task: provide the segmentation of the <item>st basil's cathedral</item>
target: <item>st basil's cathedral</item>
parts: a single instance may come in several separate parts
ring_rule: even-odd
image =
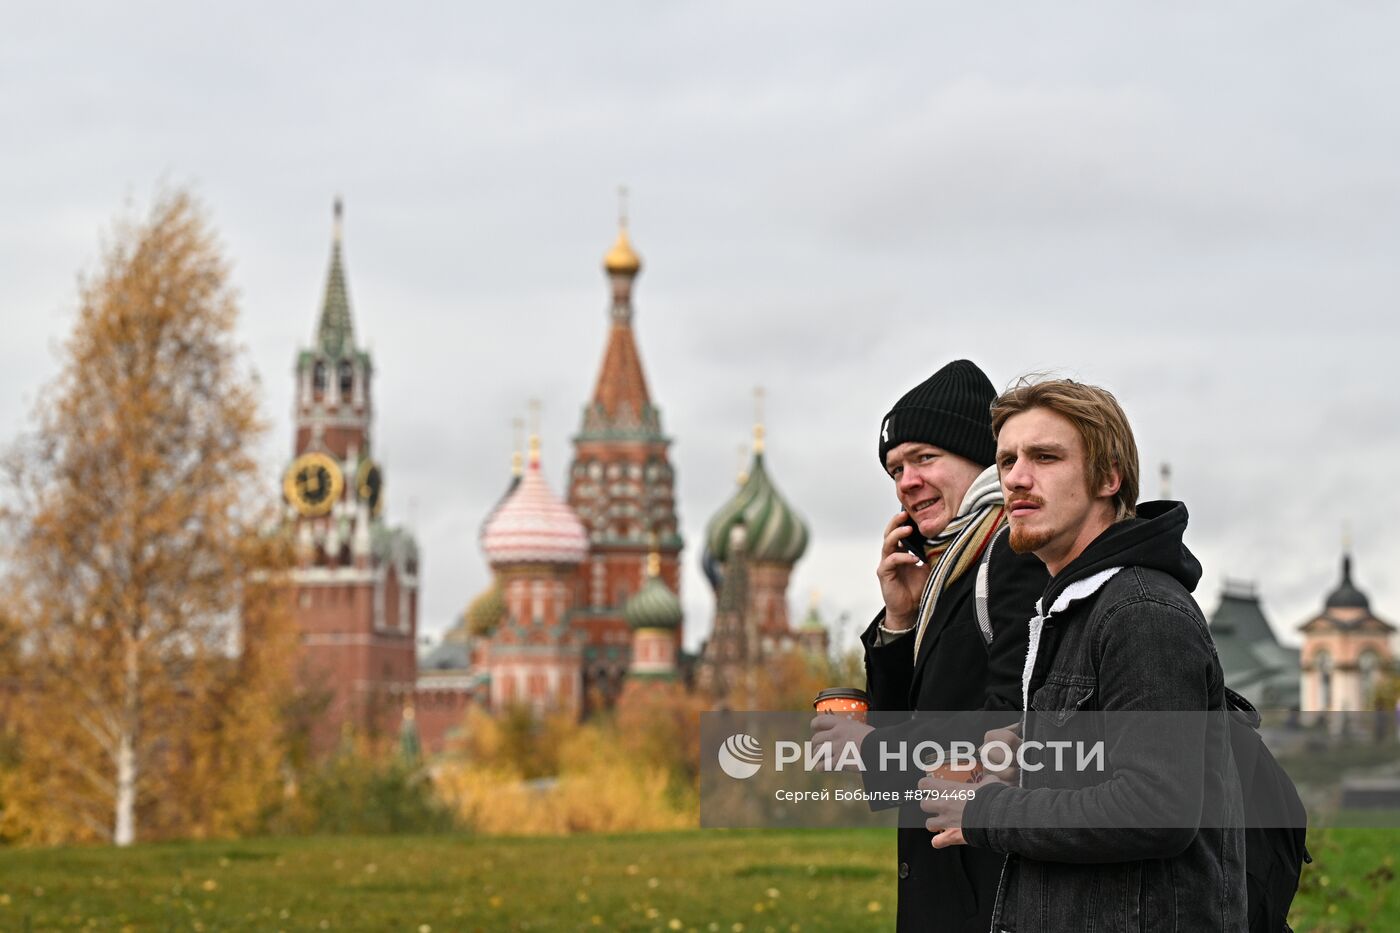
[[[383,509],[386,467],[372,458],[371,356],[356,343],[342,253],[342,210],[337,201],[330,267],[312,346],[297,355],[293,458],[284,475],[283,494],[299,557],[292,584],[294,612],[301,635],[303,683],[325,700],[313,731],[313,746],[322,751],[348,732],[390,737],[408,729],[427,752],[439,751],[472,704],[496,711],[514,705],[583,716],[658,687],[723,695],[743,669],[777,653],[799,649],[826,653],[827,631],[814,616],[796,628],[788,621],[787,588],[791,571],[808,546],[808,528],[777,490],[764,457],[763,427],[756,426],[752,460],[734,492],[707,524],[701,563],[717,599],[711,635],[694,657],[681,650],[685,620],[679,596],[683,548],[668,437],[647,383],[634,324],[633,290],[642,267],[624,219],[603,263],[610,296],[604,354],[591,399],[585,403],[562,498],[547,481],[541,437],[532,431],[524,455],[517,451],[507,492],[480,525],[479,543],[493,578],[426,658],[416,657],[419,548],[409,532],[389,525]]]

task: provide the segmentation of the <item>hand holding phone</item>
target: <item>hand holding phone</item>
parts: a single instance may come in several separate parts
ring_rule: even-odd
[[[905,511],[901,510],[887,523],[882,544],[881,561],[877,568],[877,574],[885,604],[885,627],[897,631],[912,628],[919,601],[930,571],[930,565],[923,558],[924,548],[927,543]]]
[[[898,546],[904,550],[923,560],[930,542],[921,533],[916,522],[906,514],[906,519],[901,523],[910,529],[910,532],[898,541]]]

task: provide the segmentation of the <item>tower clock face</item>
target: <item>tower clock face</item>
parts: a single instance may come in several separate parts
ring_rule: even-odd
[[[359,500],[367,504],[372,514],[378,515],[382,506],[383,478],[382,471],[378,464],[367,458],[360,463],[356,475],[356,490]]]
[[[301,514],[309,517],[323,515],[329,512],[343,492],[344,478],[339,467],[332,458],[322,453],[314,452],[301,455],[290,466],[284,478],[284,493],[287,499]]]

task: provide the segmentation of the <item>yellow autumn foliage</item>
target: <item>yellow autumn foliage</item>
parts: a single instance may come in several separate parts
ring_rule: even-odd
[[[215,234],[194,198],[175,190],[157,198],[148,216],[117,223],[98,270],[83,281],[75,324],[63,348],[61,369],[36,406],[34,429],[4,457],[0,515],[0,749],[0,838],[42,844],[236,835],[251,830],[278,790],[284,731],[277,714],[290,683],[291,625],[277,582],[290,561],[290,541],[261,533],[271,519],[255,454],[264,425],[235,330],[238,302]]]
[[[521,780],[517,774],[473,766],[463,761],[440,764],[433,772],[438,793],[474,831],[491,834],[557,835],[592,832],[650,831],[695,827],[699,815],[693,807],[678,805],[671,794],[671,777],[663,770],[620,762],[567,772],[554,779]]]
[[[678,726],[686,717],[661,714],[646,721],[658,734],[646,735],[635,720],[625,732],[616,719],[601,716],[580,725],[571,715],[533,719],[521,710],[507,710],[493,717],[479,710],[470,714],[462,731],[464,739],[455,756],[438,762],[431,771],[439,795],[471,829],[488,834],[550,835],[593,832],[653,831],[697,826],[698,804],[693,772],[683,763],[689,756],[688,730]],[[696,702],[678,695],[680,703]]]

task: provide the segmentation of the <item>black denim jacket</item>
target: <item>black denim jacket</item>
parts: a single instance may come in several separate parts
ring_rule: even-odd
[[[1164,744],[1146,730],[1116,735],[1108,747],[1106,779],[1085,780],[1049,770],[1022,773],[1021,786],[986,785],[964,811],[964,836],[970,845],[1008,853],[993,914],[993,931],[1233,931],[1246,929],[1243,806],[1222,716],[1201,718],[1199,768],[1160,759]],[[1140,504],[1139,517],[1114,524],[1050,582],[1039,606],[1053,608],[1067,589],[1115,567],[1122,568],[1093,593],[1045,615],[1027,692],[1031,712],[1026,739],[1052,740],[1079,712],[1224,710],[1224,678],[1205,619],[1190,594],[1200,576],[1200,565],[1181,542],[1188,515],[1180,502]],[[1170,814],[1166,828],[1070,828],[1066,826],[1118,827],[1141,821],[1143,814]],[[1204,802],[1211,812],[1195,815]]]

